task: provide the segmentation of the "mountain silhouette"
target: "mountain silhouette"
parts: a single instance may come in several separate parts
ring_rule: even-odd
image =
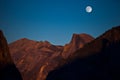
[[[22,80],[22,77],[20,73],[13,62],[13,60],[11,58],[9,50],[6,39],[5,38],[1,30],[0,31],[0,80]]]
[[[26,38],[21,39],[14,42],[10,44],[9,45],[10,51],[13,59],[16,65],[22,74],[23,79],[26,80],[45,80],[47,75],[48,75],[49,72],[61,66],[66,63],[67,58],[74,52],[80,48],[82,48],[84,45],[85,44],[93,40],[94,38],[87,34],[73,34],[72,40],[69,42],[71,43],[69,43],[64,46],[54,45],[47,41],[36,41],[30,40]]]
[[[49,73],[46,80],[120,80],[120,26],[116,27],[115,27],[107,31],[99,37],[87,44],[82,48],[78,50],[70,56],[69,61],[70,62],[61,67]]]

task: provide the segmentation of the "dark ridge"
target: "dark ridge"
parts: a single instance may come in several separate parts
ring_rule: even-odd
[[[120,26],[116,26],[118,27],[113,27],[113,28],[109,30],[104,33],[99,37],[95,39],[89,43],[85,45],[81,50],[80,48],[77,52],[76,50],[76,54],[72,56],[74,56],[75,59],[75,55],[77,57],[82,57],[91,55],[97,52],[100,52],[104,47],[108,46],[112,43],[115,42],[119,42],[120,40],[120,35],[119,37],[120,33]]]
[[[1,30],[0,31],[0,80],[22,80],[21,74],[20,73],[14,64],[12,59],[11,58],[9,50],[6,39],[5,38]]]

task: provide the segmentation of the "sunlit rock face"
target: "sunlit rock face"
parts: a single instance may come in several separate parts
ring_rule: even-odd
[[[66,61],[69,55],[70,55],[75,51],[80,48],[84,46],[83,45],[93,40],[93,37],[90,36],[86,34],[74,34],[70,43],[64,46],[62,46],[54,45],[47,41],[36,41],[30,40],[26,38],[21,39],[14,42],[10,44],[9,45],[10,51],[13,59],[16,65],[22,74],[23,79],[26,80],[45,80],[47,75],[48,75],[49,72],[59,67],[65,63],[66,63]]]
[[[18,40],[10,44],[9,43],[10,50],[12,57],[13,58],[16,65],[19,69],[22,74],[23,79],[26,80],[44,80],[46,77],[49,71],[53,70],[59,63],[62,59],[62,57],[60,57],[60,53],[62,52],[63,46],[57,46],[53,45],[47,41],[35,41],[24,38],[19,40]]]
[[[81,48],[87,43],[91,42],[91,41],[95,39],[93,37],[89,35],[84,33],[85,34],[73,34],[72,39],[68,45],[67,43],[64,47],[62,54],[63,58],[67,59],[71,54],[72,56],[72,52],[73,53],[77,50]]]
[[[22,80],[22,79],[21,75],[16,67],[13,62],[11,58],[9,50],[6,39],[5,38],[1,30],[0,33],[0,80]]]

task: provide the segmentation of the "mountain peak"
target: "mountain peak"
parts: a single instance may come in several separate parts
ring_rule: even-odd
[[[68,56],[72,55],[70,54],[81,48],[87,43],[93,40],[94,38],[89,35],[84,33],[80,34],[76,34],[74,33],[72,37],[72,39],[68,45],[67,43],[64,47],[64,49],[62,55],[64,58],[70,57]]]
[[[84,43],[90,42],[90,41],[94,39],[93,37],[89,35],[84,33],[80,34],[76,34],[74,33],[72,37],[72,39],[70,43],[75,43],[73,42],[79,43],[77,42],[82,41]]]
[[[30,40],[27,38],[22,38],[19,40]]]

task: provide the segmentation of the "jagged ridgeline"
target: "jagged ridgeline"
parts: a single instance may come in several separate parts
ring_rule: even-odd
[[[64,46],[54,45],[47,41],[38,41],[30,40],[26,38],[23,38],[16,41],[10,44],[9,45],[10,51],[13,59],[16,65],[20,71],[24,80],[45,80],[47,75],[48,75],[49,72],[59,67],[65,63],[66,63],[68,57],[75,51],[81,48],[87,43],[93,40],[94,40],[94,38],[87,34],[73,34],[72,38],[70,42],[71,43],[69,43]]]

